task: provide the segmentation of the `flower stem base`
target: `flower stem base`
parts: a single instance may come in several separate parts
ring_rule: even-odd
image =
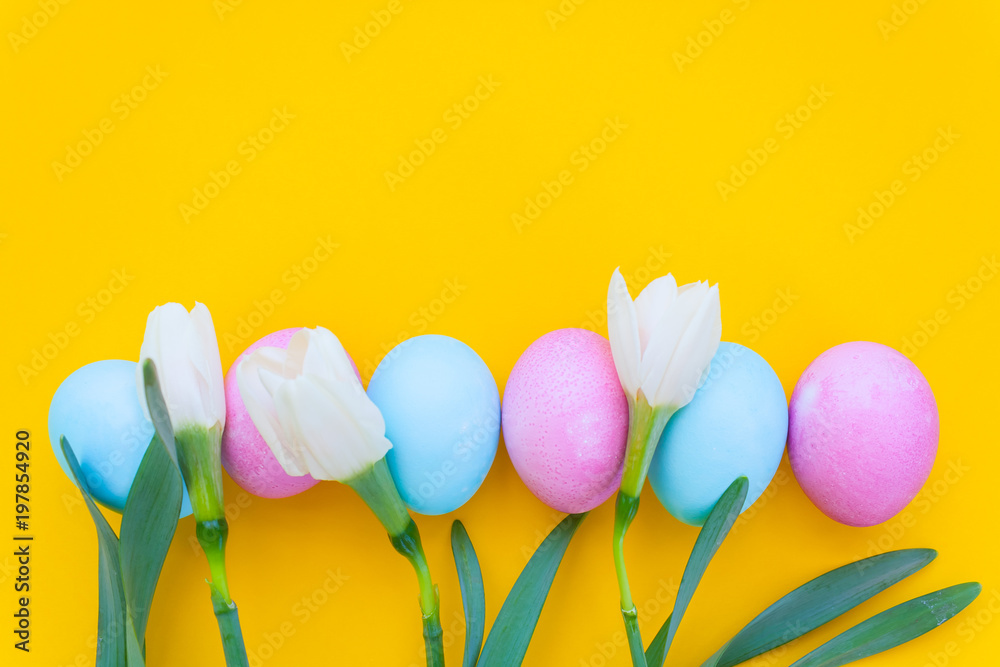
[[[211,588],[213,606],[223,644],[224,653],[227,667],[249,667],[245,646],[239,621],[237,608],[234,602],[225,600],[217,588],[213,584]]]
[[[634,667],[647,667],[643,645],[643,642],[638,625],[636,608],[634,606],[629,610],[623,609],[621,610],[625,625],[631,657]]]

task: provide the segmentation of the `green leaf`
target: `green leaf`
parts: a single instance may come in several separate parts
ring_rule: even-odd
[[[485,617],[485,596],[481,570],[476,553],[466,530],[461,522],[457,520],[452,524],[451,541],[459,580],[465,615],[466,633],[463,667],[475,667],[478,659],[484,635]]]
[[[488,636],[478,663],[479,667],[508,667],[521,664],[557,570],[570,541],[587,513],[567,515],[548,535],[533,555],[518,578],[503,605]]]
[[[119,548],[126,605],[134,630],[138,645],[143,647],[149,613],[158,579],[177,526],[182,500],[182,482],[180,472],[171,459],[159,435],[154,435],[147,449],[131,488],[124,509],[120,532]]]
[[[895,606],[857,625],[822,645],[794,663],[791,667],[837,667],[888,650],[922,635],[944,623],[968,606],[981,592],[981,584],[972,582],[961,584],[930,593]]]
[[[148,410],[156,432],[175,466],[179,465],[174,435],[168,412],[158,379],[158,374],[154,362],[148,358],[143,364],[144,391]]]
[[[122,585],[118,538],[92,498],[83,472],[70,444],[65,437],[61,435],[60,440],[62,450],[76,483],[80,490],[97,530],[99,553],[99,570],[98,574],[99,592],[98,633],[96,667],[120,667],[127,664],[126,620],[124,590]]]
[[[145,649],[138,640],[132,617],[129,615],[127,618],[127,667],[145,667],[144,657]]]
[[[744,475],[733,481],[714,506],[699,534],[683,574],[672,613],[647,649],[646,662],[651,667],[662,667],[678,627],[698,585],[710,562],[741,512],[747,494],[748,480]]]
[[[703,667],[732,667],[793,640],[825,624],[923,568],[938,556],[933,549],[906,549],[878,555],[848,564],[826,573],[797,588],[778,600],[755,618],[703,665]]]
[[[667,648],[666,643],[672,617],[672,612],[665,621],[648,647],[645,653],[647,665],[654,665],[658,667],[662,666],[665,660]]]

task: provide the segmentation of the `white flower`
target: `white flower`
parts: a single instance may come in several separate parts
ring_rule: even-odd
[[[296,331],[286,349],[260,347],[241,362],[237,369],[238,386],[249,415],[279,462],[288,474],[296,476],[308,474],[317,479],[348,481],[384,457],[392,445],[385,436],[385,423],[379,409],[367,396],[345,350],[335,335],[324,327]]]
[[[611,349],[620,381],[630,401],[636,401],[641,393],[650,406],[676,410],[690,402],[719,345],[721,337],[721,319],[718,286],[702,282],[692,283],[679,287],[671,274],[652,280],[633,302],[620,271],[615,269],[608,290],[608,326]]]
[[[137,368],[137,385],[141,404],[148,419],[142,370],[142,362],[150,358],[155,364],[163,395],[174,431],[194,426],[221,431],[224,426],[226,412],[223,377],[219,350],[211,314],[205,305],[197,303],[190,313],[180,303],[168,303],[154,309],[148,316],[144,338],[140,350],[140,362]]]

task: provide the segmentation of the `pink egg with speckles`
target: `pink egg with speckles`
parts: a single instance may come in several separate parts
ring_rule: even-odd
[[[283,498],[298,494],[314,486],[319,481],[309,476],[289,476],[283,469],[258,431],[246,409],[239,391],[236,373],[236,369],[242,359],[261,346],[285,348],[293,335],[301,328],[289,328],[269,334],[249,346],[232,364],[225,377],[226,423],[222,439],[222,462],[227,472],[241,488],[257,496],[268,498]]]
[[[800,485],[812,502],[830,518],[850,526],[872,526],[889,520],[912,501],[926,481],[935,461],[939,434],[939,419],[935,398],[924,376],[908,358],[892,348],[874,342],[851,342],[832,347],[814,360],[807,368],[797,383],[790,402],[788,450],[791,466]]]
[[[559,511],[570,513],[589,511],[607,500],[619,487],[623,467],[628,425],[628,403],[619,381],[608,341],[596,333],[583,329],[570,328],[553,331],[534,341],[519,358],[510,375],[504,391],[501,422],[505,445],[514,467],[529,490],[544,503]]]

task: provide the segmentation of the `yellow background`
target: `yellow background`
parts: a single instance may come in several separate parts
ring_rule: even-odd
[[[998,7],[986,0],[822,3],[744,1],[561,3],[557,1],[470,3],[399,0],[389,23],[348,59],[343,50],[389,3],[140,2],[67,0],[47,19],[38,0],[7,0],[2,7],[0,260],[4,289],[2,429],[10,457],[16,428],[33,433],[33,650],[28,657],[10,648],[10,558],[1,557],[2,664],[61,666],[92,663],[97,603],[95,530],[46,443],[47,402],[62,379],[85,362],[137,357],[147,311],[166,301],[206,302],[215,317],[225,369],[249,341],[284,327],[323,325],[336,332],[369,376],[375,363],[402,336],[442,332],[471,344],[492,369],[501,390],[517,357],[532,340],[556,327],[587,326],[601,330],[607,281],[619,264],[634,290],[663,271],[721,284],[725,339],[750,345],[773,365],[789,395],[799,374],[818,353],[844,340],[873,340],[900,348],[926,325],[914,358],[938,396],[942,427],[938,463],[909,520],[861,530],[837,525],[809,504],[784,463],[778,478],[717,556],[680,630],[671,664],[697,664],[780,594],[820,573],[880,548],[934,546],[941,556],[926,570],[762,664],[785,665],[832,635],[890,605],[953,583],[980,579],[985,592],[961,618],[866,665],[921,665],[950,647],[949,665],[990,665],[1000,649],[995,496],[999,281],[984,281],[970,300],[955,296],[999,249],[996,212]],[[249,649],[267,665],[417,665],[421,648],[415,581],[373,517],[347,488],[329,482],[291,500],[251,499],[226,478],[231,513],[230,578]],[[536,543],[560,517],[525,490],[501,449],[485,486],[453,516],[418,518],[434,576],[440,585],[450,665],[461,653],[460,599],[447,537],[452,519],[463,519],[482,557],[490,621]],[[610,549],[612,509],[609,502],[589,516],[566,554],[525,665],[626,665]],[[182,521],[156,595],[147,643],[150,665],[222,665],[222,655],[190,519]],[[626,548],[647,641],[662,621],[697,531],[670,518],[649,491]],[[392,191],[384,175],[439,127],[447,139]],[[770,138],[777,151],[724,200],[717,183]],[[233,159],[240,173],[186,223],[181,208]],[[573,180],[527,227],[511,220],[565,169]],[[104,121],[114,129],[69,173],[52,166]],[[915,182],[904,169],[948,128],[959,136]],[[899,178],[906,190],[859,235],[848,226]],[[295,116],[251,162],[244,141],[269,125],[275,107]],[[628,126],[582,171],[580,148],[599,137],[607,118]],[[35,375],[21,376],[36,352],[74,323],[78,331]],[[458,126],[446,112],[475,93],[481,77],[499,83]],[[241,342],[230,339],[276,289],[283,300]],[[123,269],[132,279],[99,313],[84,307]],[[322,591],[329,570],[347,580],[306,618],[301,600]],[[339,246],[326,262],[303,263],[326,237]],[[437,302],[447,280],[461,283],[460,295],[443,309]],[[789,135],[778,122],[797,111],[807,118]],[[712,27],[689,63],[675,58]],[[9,462],[2,461],[4,498],[13,493]],[[812,86],[831,95],[807,111]],[[295,266],[316,269],[295,283]]]

